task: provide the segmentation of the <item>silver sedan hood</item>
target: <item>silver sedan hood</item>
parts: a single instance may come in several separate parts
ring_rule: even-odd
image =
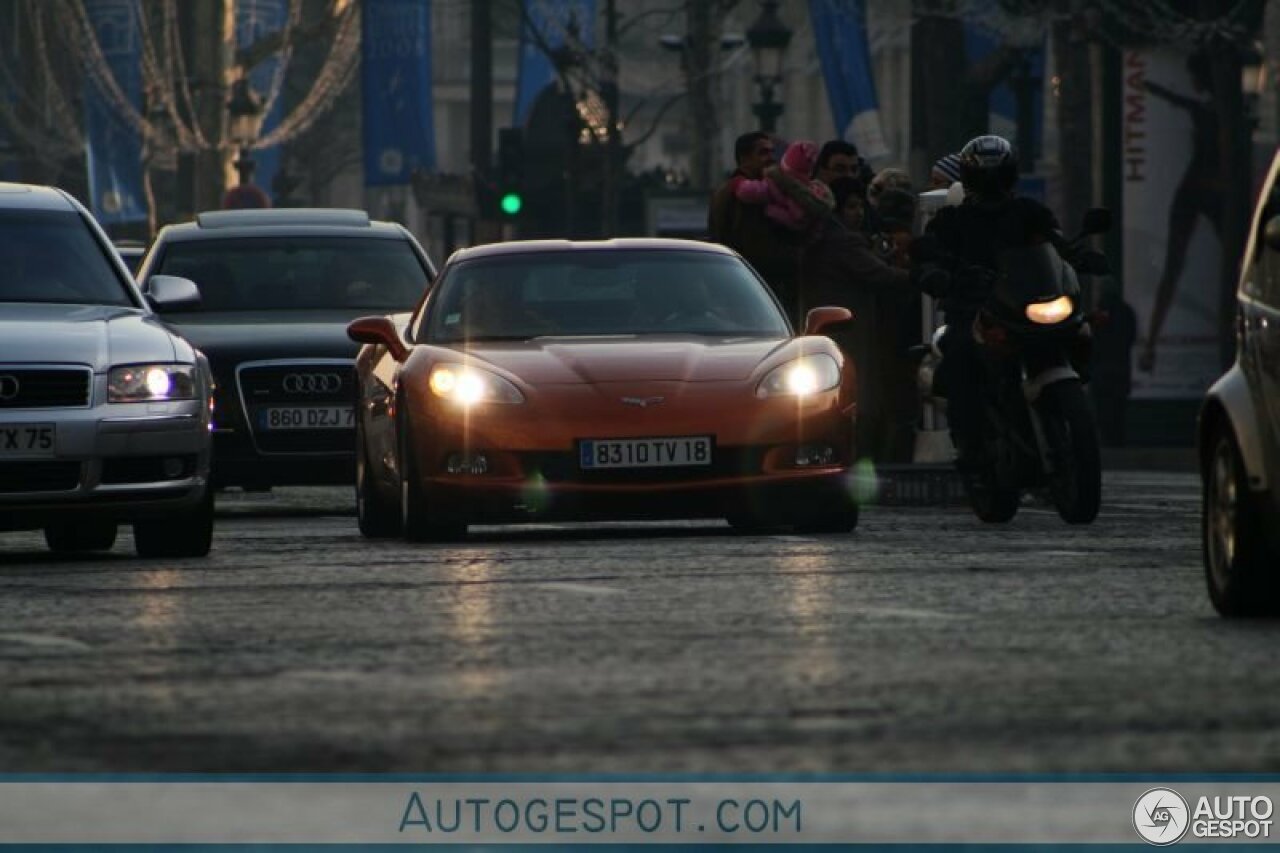
[[[91,365],[95,372],[103,372],[113,365],[158,361],[177,361],[177,352],[172,334],[152,316],[134,307],[25,304],[0,304],[0,363],[70,363]]]

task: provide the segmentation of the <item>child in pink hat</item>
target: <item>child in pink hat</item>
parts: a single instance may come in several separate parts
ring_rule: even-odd
[[[834,200],[827,185],[812,177],[819,149],[814,142],[797,141],[788,146],[779,166],[770,166],[765,170],[763,178],[758,180],[742,179],[735,185],[735,195],[739,201],[750,204],[764,204],[766,216],[775,223],[790,231],[809,232],[834,209]]]

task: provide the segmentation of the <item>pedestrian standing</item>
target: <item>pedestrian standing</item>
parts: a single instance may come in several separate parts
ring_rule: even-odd
[[[855,314],[852,323],[831,330],[830,335],[847,355],[854,360],[858,378],[858,415],[857,438],[859,456],[881,463],[889,461],[893,449],[894,409],[892,403],[898,391],[891,384],[898,381],[894,371],[899,326],[904,304],[914,296],[908,269],[890,263],[875,250],[870,238],[863,231],[866,210],[861,183],[851,178],[837,178],[831,183],[836,205],[834,214],[825,220],[804,256],[804,299],[806,309],[828,305],[847,307]]]
[[[1101,440],[1105,446],[1124,446],[1126,442],[1126,419],[1127,407],[1132,388],[1132,351],[1137,339],[1138,323],[1135,311],[1124,299],[1118,281],[1109,278],[1104,283],[1098,307],[1100,316],[1094,327],[1092,375],[1089,388],[1095,404]]]
[[[743,181],[763,181],[765,169],[774,164],[774,139],[767,133],[756,131],[739,136],[735,143],[736,169],[725,183],[712,195],[708,219],[709,238],[736,251],[745,258],[767,283],[788,314],[793,314],[796,303],[801,246],[798,240],[788,238],[765,214],[765,205],[740,201],[736,191]]]

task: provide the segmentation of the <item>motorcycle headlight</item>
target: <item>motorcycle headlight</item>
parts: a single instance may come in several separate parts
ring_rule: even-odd
[[[1074,310],[1074,304],[1070,297],[1064,295],[1052,301],[1039,303],[1033,303],[1027,306],[1025,310],[1026,317],[1033,323],[1049,325],[1059,323],[1069,318]]]
[[[115,403],[182,400],[194,399],[196,386],[195,367],[188,365],[162,364],[146,364],[114,367],[108,373],[108,402]]]
[[[758,386],[757,396],[763,398],[779,396],[792,396],[801,398],[836,388],[840,384],[841,378],[839,366],[831,356],[824,354],[815,354],[801,357],[772,370]]]
[[[436,396],[466,407],[482,403],[518,404],[524,402],[523,394],[509,381],[489,371],[459,364],[438,364],[431,371],[428,381],[429,388]]]

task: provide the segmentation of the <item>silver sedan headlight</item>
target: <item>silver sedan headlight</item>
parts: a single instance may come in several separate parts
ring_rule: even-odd
[[[119,403],[182,400],[194,399],[196,390],[195,366],[171,364],[144,364],[113,367],[108,374],[108,402]]]

